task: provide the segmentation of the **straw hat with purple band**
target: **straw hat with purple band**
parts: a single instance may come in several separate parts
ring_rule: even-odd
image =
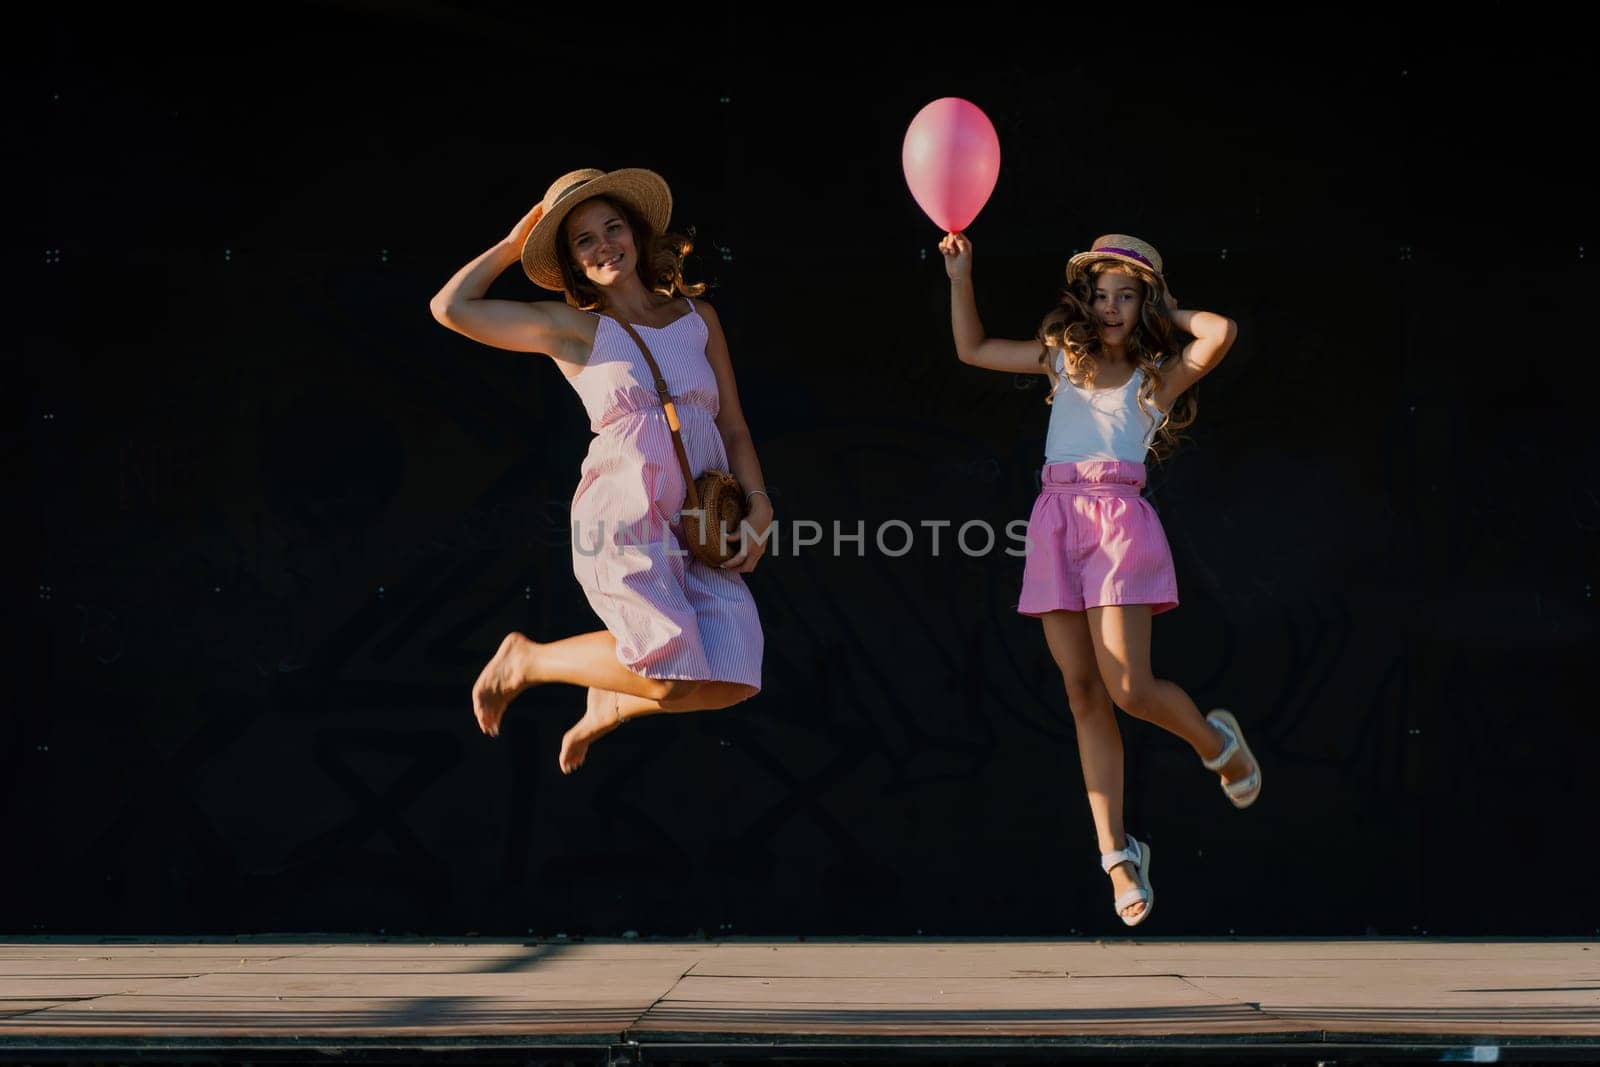
[[[521,252],[521,262],[528,277],[543,289],[563,290],[561,271],[556,248],[564,220],[573,208],[592,197],[601,196],[624,201],[659,234],[665,231],[671,217],[672,199],[668,185],[661,176],[647,169],[631,168],[606,172],[595,169],[582,169],[565,174],[550,185],[542,202],[545,211],[525,239]]]
[[[1070,257],[1067,268],[1068,281],[1075,281],[1091,263],[1103,260],[1117,260],[1147,268],[1159,276],[1162,272],[1162,258],[1153,246],[1135,237],[1123,234],[1109,234],[1095,238],[1091,250]]]

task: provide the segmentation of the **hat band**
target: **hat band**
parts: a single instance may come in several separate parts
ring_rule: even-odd
[[[1107,246],[1093,249],[1094,253],[1112,253],[1122,255],[1136,260],[1153,270],[1158,270],[1147,258],[1136,251],[1130,249]]]
[[[571,193],[595,179],[588,178],[582,178],[565,188],[557,195],[552,203],[552,209],[567,198]]]

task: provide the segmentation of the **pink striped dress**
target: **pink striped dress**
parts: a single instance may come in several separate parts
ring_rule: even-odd
[[[759,687],[764,637],[756,605],[741,573],[707,566],[686,553],[678,519],[687,493],[671,435],[648,365],[629,334],[608,316],[599,316],[592,353],[584,369],[569,379],[584,404],[594,434],[572,502],[574,572],[594,610],[617,641],[616,656],[626,668],[649,678],[731,681]],[[729,469],[724,443],[714,420],[719,410],[719,391],[706,355],[707,325],[689,300],[689,312],[663,328],[634,325],[662,372],[678,411],[683,442],[696,477],[707,468]]]

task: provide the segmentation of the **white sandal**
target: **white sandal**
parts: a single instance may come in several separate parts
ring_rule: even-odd
[[[1149,877],[1152,851],[1148,844],[1141,844],[1130,834],[1125,834],[1126,845],[1124,849],[1103,853],[1100,858],[1102,869],[1109,874],[1110,870],[1121,863],[1127,862],[1132,864],[1137,877],[1138,885],[1118,896],[1114,903],[1114,909],[1126,925],[1135,926],[1144,921],[1152,913],[1154,896]],[[1123,914],[1123,908],[1142,901],[1145,906],[1138,914],[1130,917]]]
[[[1231,713],[1223,709],[1215,709],[1206,715],[1206,720],[1223,733],[1226,741],[1223,751],[1213,758],[1202,762],[1205,768],[1215,772],[1220,771],[1241,750],[1253,768],[1249,774],[1232,782],[1222,782],[1222,789],[1232,804],[1240,810],[1249,807],[1259,797],[1262,781],[1260,765],[1252,753],[1237,721]]]

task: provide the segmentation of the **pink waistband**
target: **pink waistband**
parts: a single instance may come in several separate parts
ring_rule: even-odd
[[[1138,497],[1145,482],[1145,468],[1143,464],[1124,461],[1086,461],[1075,463],[1057,463],[1044,466],[1041,472],[1041,493],[1119,497]]]

